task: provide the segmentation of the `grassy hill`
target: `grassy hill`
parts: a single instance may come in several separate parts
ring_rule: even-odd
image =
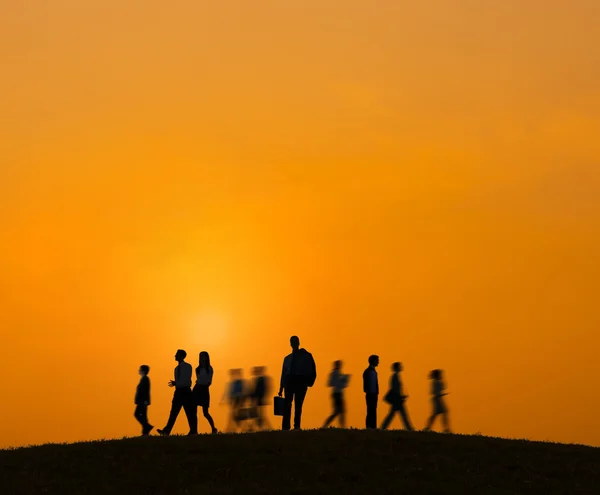
[[[496,439],[483,437],[418,433],[349,430],[322,430],[298,432],[271,432],[250,434],[160,438],[155,437],[61,445],[52,445],[0,451],[0,491],[4,494],[168,494],[203,494],[210,495],[247,493],[326,494],[476,494],[584,494],[600,493],[600,448]]]

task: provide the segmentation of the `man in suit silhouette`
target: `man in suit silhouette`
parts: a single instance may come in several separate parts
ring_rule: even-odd
[[[176,352],[175,359],[179,364],[174,371],[174,380],[169,381],[169,387],[174,387],[175,389],[171,410],[168,422],[165,428],[157,430],[160,435],[167,436],[170,434],[182,407],[183,407],[187,418],[190,430],[188,435],[197,435],[197,408],[194,402],[193,396],[191,388],[192,382],[192,366],[184,361],[187,355],[186,351],[180,349]]]
[[[135,401],[136,408],[134,414],[134,416],[138,422],[142,425],[142,435],[145,436],[149,435],[154,426],[149,424],[147,416],[147,410],[150,403],[150,381],[148,376],[150,368],[146,365],[142,365],[139,370],[139,374],[142,376],[136,390]]]
[[[365,393],[367,410],[366,421],[366,429],[377,429],[377,407],[379,391],[377,373],[375,368],[379,365],[379,358],[376,354],[369,357],[369,367],[363,372],[363,388]]]
[[[295,431],[301,429],[301,420],[302,408],[308,387],[312,387],[316,379],[316,365],[313,356],[308,351],[300,348],[300,339],[296,336],[291,336],[290,343],[293,352],[284,358],[280,384],[279,397],[285,390],[285,404],[284,415],[282,421],[282,430],[290,430],[292,402],[295,402],[294,427]]]

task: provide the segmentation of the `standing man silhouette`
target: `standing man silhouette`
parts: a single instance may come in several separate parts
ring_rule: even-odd
[[[142,425],[142,435],[145,436],[149,435],[154,426],[149,424],[147,414],[148,407],[151,403],[150,396],[150,381],[148,376],[150,369],[148,365],[142,365],[139,369],[139,373],[141,377],[140,381],[136,389],[135,402],[136,408],[134,414],[134,416],[138,422]]]
[[[302,407],[308,388],[314,385],[316,378],[316,364],[312,355],[304,349],[300,349],[300,339],[296,336],[290,337],[290,344],[293,352],[284,358],[280,383],[279,396],[284,392],[285,404],[284,415],[282,421],[282,430],[290,430],[292,402],[295,402],[294,426],[294,430],[301,430],[301,423]]]
[[[379,358],[376,354],[369,357],[369,367],[363,372],[363,388],[365,393],[367,410],[366,421],[366,429],[377,429],[377,407],[379,390],[377,373],[375,368],[379,365]]]
[[[176,352],[175,359],[178,363],[174,371],[174,380],[169,381],[169,387],[175,388],[169,420],[165,428],[156,430],[160,435],[167,436],[170,434],[182,407],[183,407],[187,418],[190,430],[188,435],[197,435],[197,409],[194,400],[191,388],[192,382],[192,366],[184,361],[187,355],[186,351],[181,349]]]

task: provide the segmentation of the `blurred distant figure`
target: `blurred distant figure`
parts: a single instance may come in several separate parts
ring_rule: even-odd
[[[404,395],[402,382],[400,378],[400,373],[403,369],[402,363],[397,362],[392,365],[393,373],[390,382],[390,389],[384,398],[385,402],[391,405],[389,413],[381,425],[381,429],[386,430],[389,426],[396,412],[400,415],[406,430],[413,431],[413,429],[405,409],[405,402],[408,396]]]
[[[236,431],[240,427],[241,419],[241,411],[246,399],[245,389],[246,389],[243,377],[243,371],[240,369],[232,369],[229,371],[230,377],[230,381],[225,392],[224,399],[228,404],[230,408],[230,414],[227,427],[228,432]]]
[[[433,424],[438,415],[441,415],[444,432],[450,433],[448,415],[448,410],[445,404],[443,397],[448,394],[444,391],[446,387],[443,381],[443,373],[441,369],[432,370],[429,376],[431,380],[431,390],[433,410],[424,431],[430,431]]]
[[[147,437],[154,427],[148,423],[147,413],[148,407],[150,404],[150,381],[148,376],[150,369],[146,364],[139,367],[139,372],[141,378],[136,390],[135,401],[136,408],[134,414],[135,418],[142,426],[142,435]]]
[[[371,355],[368,361],[370,366],[363,372],[363,388],[365,393],[367,410],[366,419],[366,429],[377,429],[377,409],[379,389],[376,368],[379,364],[379,357],[376,355]]]
[[[285,409],[282,424],[282,430],[290,430],[292,402],[295,404],[294,425],[295,430],[301,429],[301,422],[302,408],[308,388],[313,386],[316,380],[316,364],[312,355],[304,349],[300,349],[300,339],[296,336],[291,336],[290,343],[293,352],[284,358],[280,383],[279,397],[285,390]]]
[[[322,428],[326,428],[335,420],[333,419],[338,418],[341,427],[345,428],[345,405],[344,390],[348,385],[350,375],[346,375],[341,372],[343,361],[338,360],[333,363],[333,368],[329,376],[328,385],[332,390],[332,394],[333,412],[326,420]]]
[[[261,429],[264,427],[271,429],[271,425],[269,419],[264,413],[265,407],[268,403],[267,397],[270,395],[271,387],[270,378],[266,374],[266,368],[263,366],[257,366],[253,368],[254,381],[250,396],[251,406],[253,410],[253,414],[252,415],[255,420],[257,428]]]
[[[170,434],[182,407],[183,407],[187,418],[190,430],[188,435],[197,435],[197,408],[194,402],[191,388],[192,382],[192,374],[193,370],[191,364],[184,362],[187,355],[186,351],[180,349],[176,352],[175,359],[178,363],[174,371],[174,380],[169,381],[169,387],[175,388],[170,415],[166,427],[162,429],[157,430],[160,435],[167,436]]]
[[[210,394],[209,389],[212,383],[213,375],[213,369],[210,363],[210,358],[208,352],[202,351],[199,355],[199,364],[195,371],[196,373],[196,382],[193,391],[194,400],[196,405],[202,408],[203,414],[210,426],[213,434],[217,433],[217,430],[214,424],[214,422],[209,412],[210,402]]]

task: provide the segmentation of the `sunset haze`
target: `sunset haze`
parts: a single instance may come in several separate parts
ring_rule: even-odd
[[[401,360],[409,414],[416,428],[423,428],[430,410],[428,372],[436,367],[446,371],[451,427],[456,432],[600,445],[598,355],[600,339],[600,7],[598,0],[181,0],[174,2],[151,0],[0,0],[0,337],[0,447],[138,435],[133,402],[139,365],[149,364],[152,387],[151,423],[159,428],[168,421],[175,351],[182,347],[195,367],[201,350],[209,351],[215,372],[211,406],[218,428],[225,428],[226,408],[218,405],[230,369],[265,365],[277,381],[293,333],[316,358],[318,379],[306,398],[304,427],[320,427],[332,408],[325,378],[337,358],[352,376],[348,395],[349,425],[364,428],[365,407],[361,379],[369,354],[380,355],[379,385],[386,390],[392,362]],[[183,414],[173,433],[188,433]],[[380,422],[388,406],[380,403]],[[200,415],[201,432],[209,429]]]

